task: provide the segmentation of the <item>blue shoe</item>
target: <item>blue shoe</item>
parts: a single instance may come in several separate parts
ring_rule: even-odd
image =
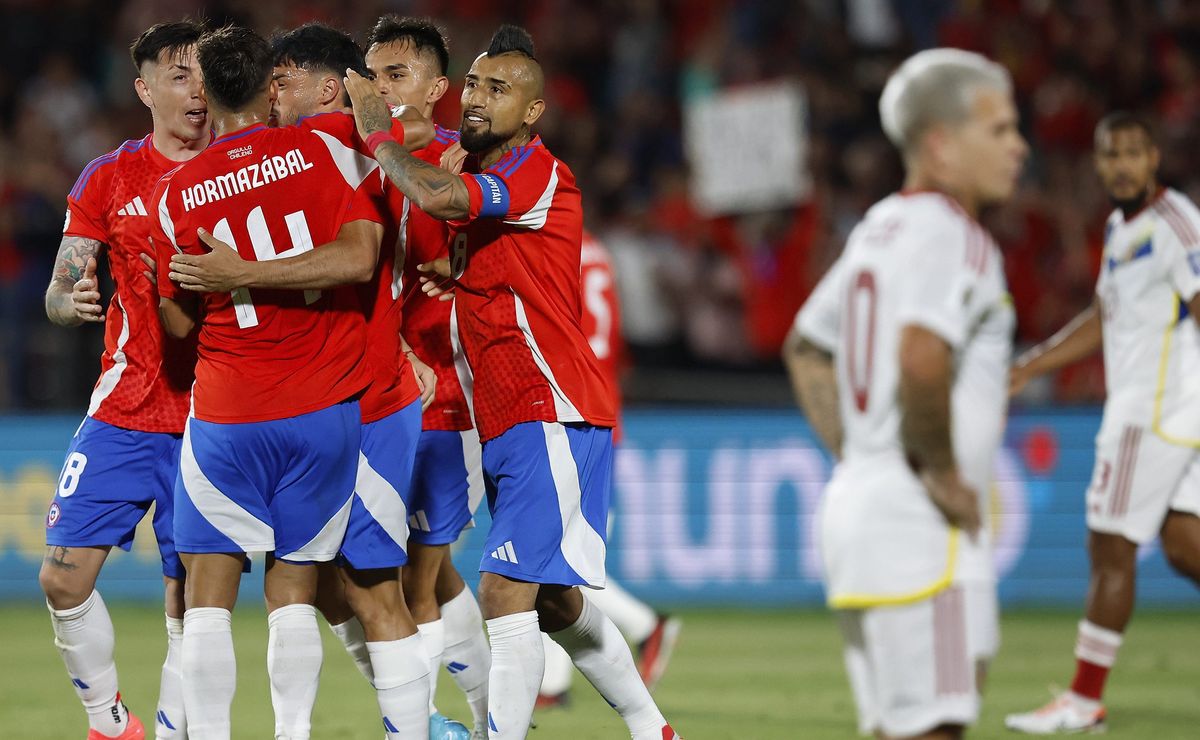
[[[446,717],[439,713],[430,716],[429,729],[430,740],[470,740],[471,732],[464,724]]]

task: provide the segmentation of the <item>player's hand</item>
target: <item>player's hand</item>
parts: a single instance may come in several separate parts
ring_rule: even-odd
[[[440,160],[440,167],[454,174],[460,174],[463,168],[464,163],[468,153],[462,146],[460,142],[455,142],[442,153]]]
[[[351,99],[359,135],[364,140],[372,133],[390,131],[392,126],[391,112],[386,102],[379,94],[374,83],[351,69],[347,69],[344,84]]]
[[[921,472],[920,478],[935,505],[950,524],[963,530],[973,537],[978,531],[981,525],[978,497],[976,491],[963,481],[956,468],[945,471],[935,472]]]
[[[178,254],[172,256],[169,266],[169,278],[187,290],[201,292],[228,292],[245,286],[248,282],[248,262],[242,259],[235,249],[203,229],[197,229],[197,235],[212,250],[208,253],[200,255]]]
[[[140,252],[139,257],[148,269],[141,273],[153,286],[157,287],[157,264],[155,259],[148,254]]]
[[[435,399],[437,380],[436,372],[417,357],[413,350],[407,350],[406,354],[413,368],[420,391],[422,404],[422,411],[428,409]]]
[[[98,289],[98,282],[96,277],[97,263],[94,257],[88,259],[80,279],[74,284],[71,294],[71,301],[76,317],[85,322],[101,323],[106,319],[103,308],[100,304],[101,296]]]
[[[437,298],[442,301],[453,300],[455,282],[452,277],[450,263],[448,258],[440,258],[430,262],[417,264],[417,271],[430,274],[420,276],[421,289],[429,298]]]
[[[1008,393],[1010,398],[1020,394],[1032,379],[1036,377],[1036,374],[1030,370],[1030,364],[1018,361],[1010,370],[1009,385]]]

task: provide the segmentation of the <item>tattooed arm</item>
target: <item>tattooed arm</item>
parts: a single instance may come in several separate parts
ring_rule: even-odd
[[[402,146],[394,142],[385,142],[375,149],[374,156],[390,180],[420,209],[435,219],[444,220],[465,219],[469,214],[469,193],[461,177],[411,156]],[[375,133],[390,131],[392,126],[391,115],[387,105],[369,80],[349,70],[346,85],[351,98],[360,134],[364,139]]]
[[[832,355],[801,335],[794,328],[787,338],[783,351],[783,358],[796,397],[807,419],[828,451],[836,458],[841,458],[843,432],[840,415],[838,393]]]
[[[45,296],[45,308],[47,316],[53,323],[63,326],[76,326],[86,321],[100,323],[105,320],[96,278],[97,260],[104,247],[101,241],[77,236],[64,236],[61,242],[52,277]]]

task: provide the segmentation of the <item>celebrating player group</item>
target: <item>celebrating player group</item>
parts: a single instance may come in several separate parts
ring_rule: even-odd
[[[237,26],[209,30],[189,21],[156,24],[132,43],[137,95],[152,113],[153,132],[89,163],[70,192],[64,235],[46,301],[47,314],[58,325],[106,324],[102,373],[71,446],[46,521],[47,550],[41,573],[57,646],[88,717],[90,740],[144,738],[147,730],[120,698],[112,622],[95,583],[112,546],[129,548],[136,526],[150,508],[163,564],[167,644],[153,735],[204,740],[236,736],[229,711],[238,680],[230,616],[251,553],[264,553],[268,672],[277,739],[308,739],[322,660],[319,611],[375,692],[387,738],[524,738],[544,676],[546,632],[623,718],[635,740],[677,738],[646,688],[660,673],[678,624],[640,606],[629,635],[651,646],[639,666],[614,621],[579,588],[603,589],[617,386],[585,328],[581,197],[568,165],[551,154],[533,130],[543,111],[543,74],[527,32],[504,25],[469,67],[457,132],[432,124],[432,108],[448,89],[448,41],[429,21],[384,16],[368,32],[365,52],[342,31],[311,23],[268,40]],[[477,601],[447,556],[486,494],[491,517]],[[442,716],[432,702],[440,666],[447,665],[472,710],[471,727]],[[103,302],[96,269],[106,257],[117,292]]]
[[[1150,125],[1133,113],[1117,112],[1102,119],[1095,132],[1095,168],[1115,208],[1107,222],[1095,305],[1010,368],[1014,312],[1007,292],[1003,256],[978,219],[981,210],[1011,197],[1026,154],[1007,70],[976,53],[937,48],[912,56],[890,76],[878,104],[884,131],[902,154],[907,175],[903,190],[875,204],[852,232],[844,251],[799,312],[784,357],[801,407],[837,463],[818,514],[828,599],[843,633],[845,661],[862,733],[884,738],[960,738],[977,719],[988,665],[999,649],[996,586],[989,541],[988,500],[993,460],[1003,438],[1008,398],[1036,375],[1066,366],[1103,348],[1108,396],[1096,445],[1095,470],[1086,494],[1092,578],[1075,648],[1076,670],[1070,688],[1036,711],[1008,716],[1004,725],[1014,731],[1035,734],[1094,732],[1106,728],[1102,692],[1133,609],[1137,547],[1160,535],[1167,560],[1183,575],[1200,584],[1200,211],[1182,194],[1157,184],[1158,153]]]

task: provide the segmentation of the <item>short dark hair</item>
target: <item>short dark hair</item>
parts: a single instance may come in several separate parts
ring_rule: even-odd
[[[362,75],[367,76],[363,51],[350,35],[340,30],[318,22],[310,22],[292,30],[275,35],[271,40],[275,65],[291,64],[312,71],[319,70],[343,76],[348,67]]]
[[[405,17],[389,14],[380,17],[370,31],[367,38],[367,48],[380,44],[406,42],[412,45],[418,52],[432,53],[438,64],[437,74],[442,75],[447,74],[449,63],[448,41],[443,30],[429,19]]]
[[[233,111],[241,110],[258,94],[264,91],[270,84],[274,63],[274,56],[269,43],[255,32],[241,26],[226,26],[203,34],[197,44],[197,57],[203,75],[206,94],[209,100],[223,108]]]
[[[139,35],[131,44],[129,48],[132,61],[135,67],[140,70],[142,64],[148,61],[157,62],[161,53],[166,49],[169,57],[177,56],[189,47],[195,45],[206,30],[202,22],[186,19],[181,21],[155,24]]]
[[[485,53],[489,56],[493,56],[511,53],[517,53],[536,61],[533,40],[529,33],[522,27],[510,24],[504,24],[495,32]]]
[[[1094,134],[1097,141],[1102,134],[1111,133],[1115,131],[1134,128],[1141,130],[1152,145],[1156,144],[1156,139],[1154,127],[1148,117],[1136,112],[1125,110],[1119,110],[1110,113],[1103,117],[1097,125]]]

